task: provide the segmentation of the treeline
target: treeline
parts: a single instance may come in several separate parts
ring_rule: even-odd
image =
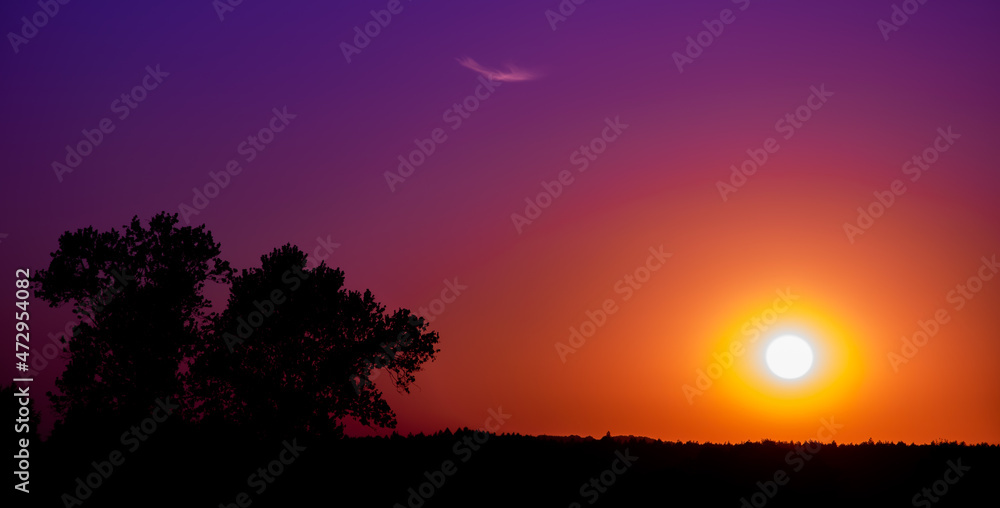
[[[183,422],[167,423],[97,487],[81,506],[133,506],[141,499],[144,506],[237,506],[241,495],[255,507],[324,506],[390,507],[547,506],[651,506],[741,506],[744,499],[751,506],[920,506],[934,498],[933,506],[983,506],[973,501],[992,497],[1000,470],[1000,447],[993,445],[870,443],[853,444],[774,442],[719,444],[661,441],[638,437],[562,438],[486,433],[464,428],[427,435],[345,438],[287,438],[262,441],[223,432],[207,434],[202,429]],[[108,451],[121,445],[112,439],[67,449],[56,443],[45,443],[39,452],[33,487],[46,494],[36,506],[65,506],[63,494],[75,496],[76,479],[94,470],[93,462],[107,461]]]

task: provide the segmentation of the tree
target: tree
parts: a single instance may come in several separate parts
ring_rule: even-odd
[[[264,436],[313,435],[340,435],[345,417],[352,417],[369,426],[396,427],[395,415],[371,379],[378,368],[385,368],[398,390],[407,392],[422,364],[435,358],[438,333],[426,331],[427,324],[403,308],[388,315],[369,290],[364,293],[344,289],[344,273],[323,263],[311,270],[306,269],[306,255],[296,247],[286,245],[261,257],[261,267],[245,270],[233,278],[231,294],[226,309],[215,319],[211,337],[190,367],[189,380],[199,399],[197,418],[224,422]]]
[[[36,272],[36,295],[55,307],[69,304],[81,322],[63,350],[69,354],[69,364],[56,383],[60,394],[49,394],[55,408],[66,420],[78,414],[92,420],[146,416],[156,399],[180,394],[183,388],[177,374],[183,359],[193,353],[203,333],[209,303],[202,293],[207,281],[225,282],[233,275],[228,263],[219,259],[220,247],[204,227],[177,227],[178,215],[161,213],[150,219],[148,228],[144,228],[136,216],[120,231],[98,232],[91,227],[63,234],[47,269]]]

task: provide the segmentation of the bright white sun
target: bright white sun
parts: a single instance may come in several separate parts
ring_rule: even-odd
[[[796,335],[785,335],[776,338],[769,343],[766,350],[765,357],[768,368],[777,376],[786,379],[795,379],[801,377],[809,371],[813,363],[813,351],[806,341]]]

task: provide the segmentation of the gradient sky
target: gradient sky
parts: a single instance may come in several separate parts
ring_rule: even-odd
[[[349,289],[369,289],[391,309],[427,307],[452,280],[468,287],[430,324],[441,336],[439,359],[419,373],[411,395],[387,394],[403,433],[482,425],[492,408],[513,415],[500,431],[534,434],[635,434],[670,440],[811,439],[825,418],[838,422],[837,442],[868,440],[1000,442],[1000,279],[971,282],[980,291],[961,305],[954,291],[1000,251],[998,50],[997,5],[983,1],[928,1],[885,38],[878,23],[893,16],[892,1],[587,1],[552,27],[545,10],[559,10],[559,1],[409,2],[348,63],[341,46],[390,2],[244,2],[220,18],[210,0],[191,2],[69,2],[26,43],[0,49],[4,166],[0,181],[0,271],[44,267],[62,232],[88,226],[107,229],[166,210],[175,213],[234,158],[243,169],[191,222],[208,225],[235,268],[257,266],[261,255],[288,241],[312,252],[322,237],[338,244],[328,262],[345,270]],[[763,370],[762,349],[768,338],[789,331],[807,337],[817,349],[817,368],[800,383],[779,383]],[[116,128],[60,183],[51,165],[108,117]],[[476,92],[483,74],[458,62],[467,58],[507,79],[455,128],[446,111]],[[384,175],[439,127],[448,138],[392,191]],[[555,348],[609,299],[616,312],[564,362]],[[565,170],[574,178],[532,223],[517,229],[511,218]],[[899,178],[906,188],[864,233],[850,238],[844,228]],[[679,73],[675,57],[726,8],[732,22]],[[767,162],[724,200],[717,185],[772,137]],[[275,107],[296,115],[251,162],[239,145],[270,123]],[[158,65],[168,75],[123,119],[113,103]],[[736,340],[747,349],[700,394],[688,400],[684,392]],[[941,308],[949,320],[903,365],[889,360]],[[574,153],[617,119],[627,126],[583,172]],[[72,316],[36,303],[32,322],[38,348]],[[35,2],[19,1],[0,6],[0,28],[13,33],[40,8]],[[650,247],[672,254],[627,300],[624,277],[646,265]],[[908,161],[924,154],[947,128],[958,135],[915,182]],[[743,327],[773,309],[780,290],[796,297],[755,342]],[[62,366],[58,360],[36,376],[36,388],[51,387]],[[785,116],[799,109],[807,117],[790,137]],[[807,109],[814,86],[833,95]]]

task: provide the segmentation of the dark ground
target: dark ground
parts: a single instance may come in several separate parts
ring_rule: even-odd
[[[221,432],[214,436],[167,421],[144,441],[121,442],[120,434],[102,437],[92,434],[54,439],[32,449],[30,497],[19,494],[3,506],[48,506],[121,507],[174,506],[195,507],[270,506],[446,507],[529,506],[565,507],[784,506],[997,506],[1000,471],[1000,447],[983,445],[825,444],[798,448],[792,443],[704,444],[654,441],[643,438],[564,438],[479,434],[480,444],[472,431],[445,432],[430,436],[334,439],[322,442],[293,438],[299,449],[291,452],[293,437],[262,442]],[[117,449],[125,459],[79,504],[61,494],[76,495],[78,477],[83,481]],[[274,474],[265,472],[271,483],[256,472],[270,463]]]

